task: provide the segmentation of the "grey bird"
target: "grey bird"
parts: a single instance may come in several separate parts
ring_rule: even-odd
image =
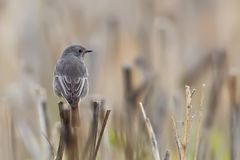
[[[93,52],[90,50],[88,50],[83,47],[79,45],[71,45],[65,49],[60,57],[57,62],[55,66],[53,82],[53,89],[55,93],[58,97],[63,97],[69,104],[72,108],[73,108],[77,107],[80,100],[87,95],[88,90],[89,86],[88,77],[88,72],[84,62],[84,57],[86,53]]]

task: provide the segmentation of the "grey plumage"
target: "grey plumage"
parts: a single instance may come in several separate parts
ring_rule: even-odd
[[[91,52],[91,50],[87,50],[83,47],[78,45],[73,45],[66,48],[57,62],[55,68],[53,82],[53,87],[54,91],[57,96],[62,97],[72,106],[70,107],[76,107],[81,99],[81,98],[85,97],[88,91],[89,86],[88,79],[88,74],[87,69],[84,62],[84,55],[89,52]]]

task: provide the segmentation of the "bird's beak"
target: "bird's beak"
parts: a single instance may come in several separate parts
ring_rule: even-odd
[[[94,52],[91,50],[85,50],[84,52],[85,54],[87,53]]]

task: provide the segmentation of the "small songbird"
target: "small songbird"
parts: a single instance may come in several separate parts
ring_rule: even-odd
[[[55,93],[58,97],[63,97],[69,104],[72,108],[73,108],[77,107],[79,102],[81,98],[85,97],[88,91],[89,86],[88,77],[88,72],[84,62],[84,57],[86,53],[93,52],[90,50],[88,50],[83,47],[79,45],[71,45],[65,49],[60,57],[57,62],[55,66],[53,82],[53,89]]]

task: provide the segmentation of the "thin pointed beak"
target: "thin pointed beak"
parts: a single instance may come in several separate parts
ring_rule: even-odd
[[[87,53],[94,52],[91,50],[85,50],[84,52],[85,54]]]

